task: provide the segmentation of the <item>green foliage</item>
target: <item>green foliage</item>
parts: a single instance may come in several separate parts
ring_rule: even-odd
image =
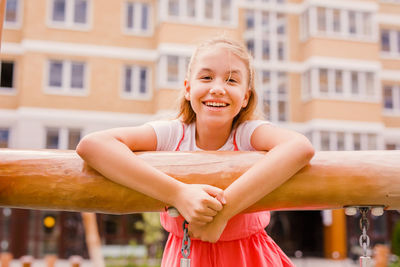
[[[143,221],[140,221],[136,222],[135,227],[140,230],[144,231],[144,244],[149,245],[161,242],[163,239],[163,234],[158,213],[144,213],[142,214],[143,218]]]
[[[164,238],[164,232],[163,232],[159,217],[159,213],[142,213],[143,221],[136,222],[135,227],[140,230],[144,231],[144,244],[147,245],[149,258],[161,258],[162,254],[162,242]]]
[[[397,222],[394,228],[392,238],[392,251],[395,255],[400,256],[400,221],[398,222]]]
[[[398,261],[395,262],[391,263],[390,262],[389,267],[400,267],[400,262]]]

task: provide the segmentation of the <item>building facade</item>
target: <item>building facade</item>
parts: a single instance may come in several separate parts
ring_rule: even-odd
[[[0,147],[32,149],[74,149],[80,138],[91,132],[112,127],[138,125],[150,120],[173,116],[184,78],[189,58],[196,44],[211,37],[225,35],[242,40],[252,54],[257,71],[257,86],[260,106],[269,120],[278,125],[301,132],[309,138],[317,150],[365,150],[400,149],[400,2],[396,0],[190,0],[92,0],[7,0],[0,59]],[[308,255],[342,258],[350,254],[359,233],[352,230],[356,218],[348,218],[340,211],[275,212],[270,233],[290,256],[298,252]],[[62,258],[74,252],[72,248],[66,248],[62,239],[74,232],[82,234],[80,218],[71,213],[2,209],[0,225],[1,249],[18,255],[31,254],[39,258],[48,253],[58,253]],[[132,222],[141,219],[136,215],[117,218],[104,215],[99,217],[103,236],[110,235],[114,238],[103,239],[105,243],[115,242],[117,236],[120,244],[128,244],[131,237],[141,239],[141,233],[132,229]],[[383,217],[373,218],[382,230],[375,233],[377,242],[389,242],[392,226],[399,216],[395,213],[387,213]],[[55,219],[55,226],[50,228],[42,225],[49,216]],[[305,237],[287,229],[303,229],[309,236]],[[20,251],[16,240],[22,240],[27,245]],[[84,245],[82,239],[75,244],[82,252]]]

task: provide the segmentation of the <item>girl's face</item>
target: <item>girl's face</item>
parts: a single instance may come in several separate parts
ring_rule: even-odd
[[[248,87],[248,71],[244,62],[237,56],[225,47],[217,45],[201,51],[198,54],[195,61],[192,66],[191,76],[189,80],[185,80],[185,97],[191,104],[192,108],[196,114],[196,122],[211,124],[215,126],[231,125],[235,116],[240,112],[241,108],[246,107],[250,94]]]

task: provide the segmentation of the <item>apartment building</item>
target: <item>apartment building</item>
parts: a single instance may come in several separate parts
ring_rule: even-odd
[[[74,149],[80,138],[91,132],[112,127],[138,125],[150,120],[172,116],[183,82],[189,58],[196,44],[211,37],[225,35],[242,40],[253,55],[257,73],[259,104],[269,120],[278,125],[302,132],[311,140],[317,150],[363,150],[400,149],[400,0],[182,0],[7,0],[0,59],[0,147],[35,149]],[[357,217],[348,218],[340,211],[276,212],[269,232],[289,255],[307,255],[342,258],[352,254],[351,248],[358,244]],[[72,232],[83,234],[79,217],[72,213],[2,209],[0,220],[0,241],[2,251],[11,250],[15,255],[31,254],[38,258],[49,253],[57,253],[64,258],[75,251],[62,240]],[[104,243],[127,244],[131,238],[141,238],[141,232],[132,228],[132,222],[140,219],[140,215],[122,216],[101,215],[99,219]],[[383,217],[373,218],[371,234],[374,242],[389,242],[394,222],[400,217],[395,212],[388,212]],[[51,227],[42,226],[44,219],[49,216],[55,219],[56,224]]]

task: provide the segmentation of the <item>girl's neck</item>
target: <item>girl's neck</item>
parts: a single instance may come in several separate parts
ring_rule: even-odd
[[[232,122],[225,125],[220,125],[217,127],[213,127],[209,125],[200,123],[196,120],[196,146],[203,150],[217,150],[223,146],[226,142],[230,136],[232,127]]]

